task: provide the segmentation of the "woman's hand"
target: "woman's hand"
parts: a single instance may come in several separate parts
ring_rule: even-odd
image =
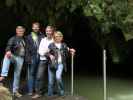
[[[76,51],[76,50],[72,48],[69,49],[69,50],[72,55],[74,55]]]

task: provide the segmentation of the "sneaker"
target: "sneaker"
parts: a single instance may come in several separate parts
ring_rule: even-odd
[[[18,93],[20,92],[16,92],[15,91],[14,96],[18,98],[22,97],[22,94]]]
[[[64,91],[62,89],[59,94],[59,96],[64,96]]]
[[[32,96],[32,99],[36,99],[41,97],[42,96],[38,94],[34,94],[36,95]]]

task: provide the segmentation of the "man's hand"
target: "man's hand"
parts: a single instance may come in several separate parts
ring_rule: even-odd
[[[12,54],[11,51],[7,51],[5,55],[7,58],[11,58]]]

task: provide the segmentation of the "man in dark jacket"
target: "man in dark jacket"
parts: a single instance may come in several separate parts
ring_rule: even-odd
[[[40,24],[38,22],[34,22],[33,24],[32,22],[32,32],[27,36],[26,41],[26,56],[25,58],[27,59],[25,59],[28,64],[28,95],[32,95],[36,87],[35,85],[36,79],[36,74],[38,69],[39,59],[38,48],[41,40],[44,35],[39,31],[40,27]]]
[[[6,77],[8,76],[9,68],[11,62],[15,65],[14,68],[13,89],[13,94],[17,97],[21,97],[22,95],[18,92],[19,86],[20,76],[23,64],[25,53],[25,42],[23,37],[25,32],[25,28],[22,26],[17,26],[16,29],[16,35],[10,38],[7,44],[6,51],[3,62],[1,75],[0,80],[1,81]]]

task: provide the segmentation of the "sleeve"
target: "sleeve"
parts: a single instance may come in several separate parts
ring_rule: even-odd
[[[14,45],[14,37],[13,37],[9,39],[7,44],[6,51],[12,51],[12,49]]]
[[[46,43],[45,38],[43,38],[40,43],[38,53],[39,51],[39,55],[42,56],[46,55],[47,52],[49,52],[49,50]]]
[[[54,55],[53,50],[53,43],[52,43],[50,44],[49,44],[48,48],[48,52],[44,55],[47,57],[49,57],[49,55]]]
[[[67,57],[68,57],[69,52],[69,48],[66,43],[63,43],[64,47],[64,56]]]
[[[48,48],[49,48],[49,54],[56,56],[55,55],[55,50],[54,43],[51,43]]]
[[[28,35],[25,39],[25,44],[26,42],[25,49],[25,60],[27,63],[31,63],[31,54],[30,53],[31,49],[29,48],[31,48],[29,42]]]

